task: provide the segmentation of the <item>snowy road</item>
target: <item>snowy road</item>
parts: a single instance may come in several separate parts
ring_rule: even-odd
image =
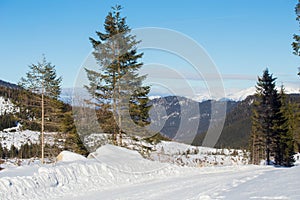
[[[81,199],[124,199],[128,200],[141,199],[172,199],[177,200],[188,199],[192,200],[197,199],[203,200],[216,199],[238,199],[300,199],[300,192],[298,188],[300,183],[299,178],[300,171],[300,167],[296,167],[292,169],[280,169],[261,167],[247,166],[249,167],[226,169],[224,172],[223,169],[216,169],[216,171],[211,173],[206,173],[201,170],[198,172],[190,173],[187,175],[181,175],[158,180],[148,181],[143,183],[127,185],[108,189],[100,191],[95,191],[82,194],[68,195],[62,199],[68,200]]]
[[[103,146],[94,155],[96,159],[88,159],[71,154],[67,154],[63,161],[53,165],[45,165],[41,167],[30,167],[26,166],[0,171],[0,200],[40,199],[79,200],[87,199],[91,200],[114,199],[130,200],[137,199],[169,199],[180,200],[185,199],[196,200],[226,199],[230,200],[251,199],[300,199],[300,166],[289,168],[280,168],[246,165],[247,166],[209,167],[196,168],[188,167],[179,167],[172,164],[155,162],[144,159],[136,152],[118,147],[110,146]]]

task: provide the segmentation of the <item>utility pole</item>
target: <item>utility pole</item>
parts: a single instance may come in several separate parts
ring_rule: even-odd
[[[42,157],[41,161],[43,165],[44,163],[44,84],[42,84],[42,103],[41,101],[42,107],[42,116],[41,131],[41,141],[42,153],[41,151],[42,155]]]

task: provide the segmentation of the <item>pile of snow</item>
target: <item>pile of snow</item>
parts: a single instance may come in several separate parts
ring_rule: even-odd
[[[33,175],[34,168],[35,169],[37,169],[40,165],[40,160],[39,158],[21,159],[15,158],[11,158],[13,159],[6,159],[5,162],[0,164],[0,168],[2,168],[2,171],[0,171],[0,178],[3,175],[11,177],[18,176],[26,176]]]
[[[176,164],[180,166],[198,167],[211,166],[219,166],[242,165],[247,165],[249,162],[249,154],[246,150],[226,149],[219,149],[204,147],[199,147],[176,142],[172,141],[162,141],[156,144],[152,144],[138,137],[134,139],[123,134],[122,139],[122,145],[128,149],[137,151],[145,158],[156,161]],[[100,143],[106,143],[107,145],[108,139],[107,141],[108,135],[106,134],[93,134],[93,137],[88,137],[95,139],[94,143],[87,143],[94,145]],[[98,153],[96,150],[95,157]],[[87,147],[91,149],[91,145]],[[101,151],[103,154],[104,150]]]
[[[228,149],[219,149],[204,147],[198,147],[184,144],[175,142],[163,141],[154,146],[154,150],[150,154],[150,158],[153,160],[157,160],[163,162],[174,163],[183,166],[197,167],[212,166],[221,166],[242,165],[246,165],[249,163],[248,154],[247,152],[242,150]]]
[[[63,151],[56,157],[56,161],[59,162],[71,162],[81,160],[86,160],[86,157],[83,156],[76,153],[75,153],[68,151]]]
[[[155,170],[159,170],[163,168],[168,168],[168,165],[166,163],[154,162],[153,161],[144,159],[137,151],[130,150],[128,149],[107,144],[107,145],[101,147],[96,150],[96,152],[92,153],[87,157],[90,158],[95,158],[98,162],[103,163],[109,163],[109,166],[117,170],[121,169],[125,172],[130,173],[151,173],[151,171]]]
[[[78,161],[79,155],[75,156],[69,152],[62,154],[68,156],[68,161],[74,161],[72,162],[59,162],[54,165],[45,165],[41,167],[33,169],[37,170],[31,175],[27,176],[18,176],[14,177],[8,176],[10,170],[4,170],[0,172],[0,199],[47,199],[60,198],[66,193],[72,194],[75,191],[85,192],[95,190],[103,189],[114,186],[114,187],[136,183],[144,182],[153,179],[161,179],[178,174],[182,170],[179,167],[151,161],[144,159],[137,153],[126,149],[110,145],[106,145],[97,150],[94,154],[97,159],[85,159]],[[141,170],[142,168],[147,166],[149,170]]]
[[[5,98],[1,96],[0,97],[0,115],[8,114],[12,113],[12,114],[16,113],[20,111],[18,107],[17,107],[12,103],[10,99]]]

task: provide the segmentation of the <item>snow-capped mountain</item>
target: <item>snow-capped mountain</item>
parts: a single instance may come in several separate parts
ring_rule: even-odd
[[[213,96],[209,94],[209,91],[204,92],[200,94],[198,94],[192,97],[188,97],[195,101],[201,102],[209,100],[228,101],[228,100],[233,101],[241,101],[247,98],[248,96],[253,95],[256,93],[256,88],[254,87],[249,87],[251,88],[241,89],[225,89],[225,96],[223,97],[219,97]],[[300,94],[300,86],[292,85],[290,85],[285,87],[285,92],[288,94]],[[280,88],[281,87],[277,87],[278,92]]]
[[[249,88],[243,89],[238,91],[232,92],[226,94],[226,99],[227,99],[235,101],[241,101],[247,98],[248,96],[253,95],[256,93],[256,89],[255,87],[251,87]],[[286,87],[285,88],[285,92],[288,94],[299,94],[300,92],[300,85],[299,87],[295,86],[288,86]],[[277,90],[280,91],[280,87],[277,87]]]
[[[225,89],[225,96],[214,96],[207,90],[205,90],[193,96],[188,96],[187,98],[191,99],[198,102],[203,102],[208,100],[227,101],[241,101],[245,100],[248,96],[253,95],[257,92],[255,87],[249,87],[251,88],[241,89],[235,89],[233,88],[229,89]],[[287,85],[289,86],[285,86],[285,92],[288,94],[300,94],[300,86],[294,85]],[[149,97],[151,100],[162,97],[167,95],[157,95],[157,94]],[[280,87],[277,87],[278,92],[280,89]]]

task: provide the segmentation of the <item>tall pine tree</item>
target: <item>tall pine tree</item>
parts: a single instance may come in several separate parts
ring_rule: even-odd
[[[41,135],[42,157],[42,164],[44,161],[44,150],[45,146],[44,139],[44,127],[45,121],[44,123],[45,115],[45,96],[57,100],[61,92],[61,83],[62,79],[61,77],[57,77],[56,73],[55,66],[46,60],[45,56],[43,56],[43,58],[42,62],[38,62],[37,64],[33,64],[29,66],[29,70],[26,74],[26,77],[22,77],[20,82],[19,85],[24,88],[30,91],[31,92],[36,93],[41,95]]]
[[[255,103],[253,118],[252,123],[252,138],[256,140],[252,141],[254,147],[259,139],[261,145],[261,141],[263,141],[266,161],[269,166],[270,162],[271,152],[274,148],[274,140],[278,135],[274,132],[275,122],[276,116],[278,112],[278,108],[274,105],[279,101],[278,93],[275,87],[275,80],[277,79],[272,77],[274,76],[270,74],[267,68],[263,73],[262,77],[258,77],[258,80],[256,88],[257,99]],[[258,151],[254,151],[253,154],[259,153]]]
[[[124,129],[128,130],[128,120],[133,120],[136,125],[143,126],[148,124],[148,113],[149,109],[147,96],[151,88],[142,85],[143,81],[146,77],[138,75],[138,70],[144,65],[139,60],[144,55],[141,53],[137,53],[136,45],[140,42],[135,39],[135,36],[130,34],[131,30],[126,23],[126,18],[120,15],[121,5],[116,5],[106,17],[104,25],[105,32],[96,32],[100,40],[90,38],[90,40],[94,49],[93,54],[99,66],[99,70],[97,71],[86,69],[88,79],[90,83],[86,88],[93,98],[89,100],[90,103],[94,103],[96,105],[100,124],[105,132],[113,134],[114,141],[118,144],[122,143],[121,139]],[[124,115],[126,112],[130,112],[130,119],[124,119]],[[117,141],[119,137],[121,141]]]

